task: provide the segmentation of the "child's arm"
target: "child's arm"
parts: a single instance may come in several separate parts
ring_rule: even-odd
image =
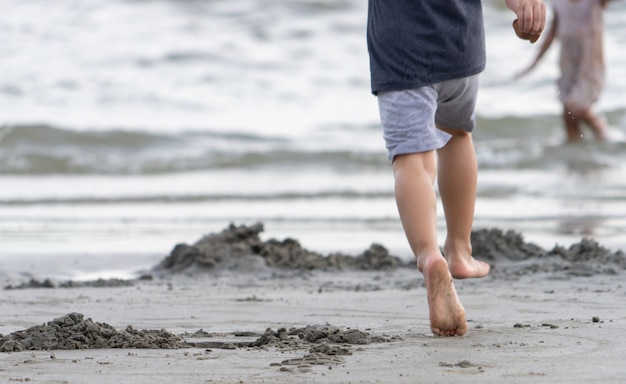
[[[539,62],[550,47],[554,39],[555,39],[558,22],[558,17],[555,11],[553,20],[549,30],[545,36],[545,37],[537,55],[532,63],[525,69],[516,74],[514,78],[518,79],[524,76],[533,70]]]

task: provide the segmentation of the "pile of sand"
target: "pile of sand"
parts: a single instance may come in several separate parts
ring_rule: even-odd
[[[251,226],[236,226],[232,224],[220,233],[206,235],[193,245],[178,244],[164,260],[152,269],[151,274],[158,276],[181,273],[191,274],[204,271],[235,270],[242,271],[253,269],[271,268],[280,270],[355,271],[376,271],[393,270],[399,268],[415,268],[415,263],[390,254],[384,246],[376,243],[359,255],[351,255],[339,253],[324,255],[304,249],[297,240],[289,238],[282,241],[275,240],[261,241],[259,235],[263,230],[263,224],[258,223]],[[532,243],[525,242],[521,234],[511,231],[503,231],[499,229],[484,229],[472,231],[471,238],[474,256],[491,264],[496,276],[504,274],[512,274],[516,275],[540,272],[560,272],[571,275],[614,274],[618,271],[626,269],[626,255],[621,251],[613,252],[603,247],[593,240],[584,239],[568,248],[556,245],[552,250],[546,250]]]
[[[97,323],[79,313],[71,313],[42,325],[34,326],[25,330],[15,332],[0,338],[0,352],[12,352],[30,350],[64,350],[87,349],[122,348],[142,348],[157,349],[161,348],[172,349],[186,347],[183,339],[164,330],[145,330],[139,331],[129,326],[122,332],[105,323]]]
[[[99,287],[121,287],[135,284],[142,280],[152,280],[156,278],[166,278],[176,275],[196,276],[211,273],[235,272],[240,275],[248,274],[269,279],[310,272],[373,271],[393,271],[403,268],[416,269],[414,260],[406,260],[391,254],[383,245],[374,243],[361,254],[353,255],[338,252],[324,255],[303,248],[297,240],[290,238],[282,240],[271,239],[263,242],[258,235],[264,230],[262,222],[249,226],[231,224],[221,232],[206,235],[192,245],[180,243],[159,263],[136,279],[126,280],[114,279],[77,282],[69,281],[55,283],[49,279],[32,278],[18,285],[7,285],[5,289]],[[503,231],[499,229],[481,229],[472,232],[471,239],[474,257],[489,263],[492,268],[490,276],[494,278],[507,278],[538,273],[549,273],[555,277],[572,276],[591,276],[601,274],[616,274],[626,269],[626,256],[623,251],[611,251],[592,240],[584,238],[567,248],[557,245],[552,250],[546,250],[532,243],[525,242],[522,235],[513,231]]]
[[[154,274],[160,275],[201,270],[237,269],[242,267],[237,261],[245,258],[245,265],[258,264],[271,268],[299,270],[382,270],[398,268],[407,265],[399,257],[390,255],[387,249],[379,244],[373,244],[360,255],[351,255],[339,253],[333,253],[329,255],[323,255],[303,248],[297,240],[289,238],[281,241],[273,239],[266,241],[261,241],[259,235],[264,230],[262,222],[251,226],[236,226],[232,224],[220,233],[206,235],[193,245],[183,244],[176,245],[169,255],[152,270]]]
[[[191,334],[184,334],[177,336],[165,330],[147,330],[137,331],[130,325],[123,331],[118,331],[108,324],[95,322],[79,313],[71,313],[45,324],[12,333],[4,337],[0,336],[0,352],[15,352],[39,350],[68,350],[122,348],[133,349],[138,348],[155,349],[204,348],[207,353],[213,349],[264,349],[271,348],[281,351],[304,351],[303,356],[284,360],[271,364],[285,370],[290,370],[289,366],[332,365],[341,364],[345,362],[342,356],[353,355],[353,345],[362,345],[399,340],[398,337],[373,336],[366,332],[356,329],[345,329],[327,324],[323,325],[311,325],[299,328],[281,328],[276,331],[269,328],[261,334],[246,332],[233,332],[229,334],[208,333],[201,330]],[[242,338],[253,339],[246,341],[236,341]]]

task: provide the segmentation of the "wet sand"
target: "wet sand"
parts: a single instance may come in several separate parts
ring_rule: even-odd
[[[282,383],[305,382],[336,383],[527,383],[622,382],[626,369],[615,360],[626,354],[626,345],[620,337],[626,330],[625,290],[622,286],[625,257],[622,252],[612,252],[589,240],[548,251],[524,242],[521,235],[498,230],[476,231],[473,240],[476,256],[491,263],[493,273],[485,279],[456,281],[457,290],[467,312],[469,331],[464,337],[438,338],[430,333],[425,290],[421,276],[413,265],[387,253],[383,245],[374,245],[359,255],[321,255],[305,250],[293,239],[260,241],[257,234],[264,229],[260,226],[229,227],[221,233],[208,235],[191,245],[179,244],[162,262],[131,281],[59,282],[40,279],[7,282],[0,298],[0,381],[51,383],[170,382],[183,383]]]

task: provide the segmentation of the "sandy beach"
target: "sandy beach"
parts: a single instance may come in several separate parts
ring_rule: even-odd
[[[561,102],[557,94],[558,55],[554,49],[528,77],[513,82],[514,75],[529,64],[540,46],[518,39],[510,25],[516,16],[499,0],[483,0],[487,61],[476,106],[474,140],[479,173],[472,238],[473,256],[492,265],[489,277],[455,282],[468,319],[468,332],[461,337],[439,338],[431,333],[424,281],[413,260],[398,216],[392,168],[387,155],[376,97],[372,96],[366,31],[368,3],[360,0],[264,1],[249,0],[207,1],[66,0],[48,1],[0,0],[0,221],[0,383],[111,384],[134,383],[624,383],[626,300],[624,281],[626,265],[626,1],[611,1],[605,14],[606,84],[596,109],[609,128],[609,140],[565,143]],[[437,235],[442,243],[446,237],[445,212],[437,203]]]
[[[453,383],[571,383],[578,382],[619,383],[626,374],[626,367],[614,362],[626,353],[626,347],[619,336],[626,331],[625,291],[622,285],[624,253],[607,251],[596,244],[582,242],[565,249],[544,251],[522,241],[518,235],[493,231],[475,235],[472,239],[492,265],[494,273],[485,279],[457,281],[457,290],[467,312],[469,331],[464,337],[438,338],[430,333],[425,290],[419,273],[409,265],[398,261],[375,246],[360,255],[319,255],[303,250],[294,239],[261,242],[257,236],[262,227],[229,227],[221,233],[208,235],[193,245],[179,245],[164,261],[132,281],[54,282],[38,285],[35,280],[5,284],[0,301],[0,379],[5,382],[72,383],[152,382],[205,383]],[[286,268],[287,261],[335,259],[329,266]],[[492,258],[507,244],[518,244],[511,257]],[[222,258],[209,267],[209,250],[218,250]],[[350,266],[341,261],[343,256],[358,261]],[[189,249],[197,251],[192,258]]]

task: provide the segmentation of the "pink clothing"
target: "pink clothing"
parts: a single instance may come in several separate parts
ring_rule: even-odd
[[[603,12],[604,8],[601,0],[554,0],[554,7],[557,24],[556,37],[561,41],[560,66],[562,77],[558,80],[559,94],[563,103],[580,109],[587,109],[598,100],[603,87],[604,79],[603,34]]]

